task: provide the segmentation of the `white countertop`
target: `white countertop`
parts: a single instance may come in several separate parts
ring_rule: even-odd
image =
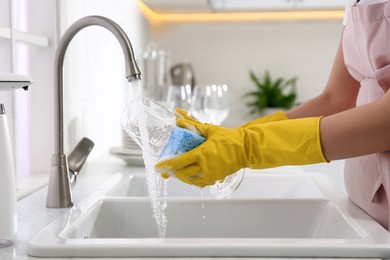
[[[45,207],[46,202],[47,188],[46,185],[29,195],[24,197],[18,201],[18,229],[17,240],[15,244],[6,248],[0,248],[0,259],[9,260],[13,259],[22,260],[40,259],[33,257],[27,255],[29,241],[40,231],[47,225],[68,211],[70,209],[49,209]],[[75,203],[81,200],[95,189],[101,183],[115,173],[120,172],[124,173],[139,172],[144,170],[140,168],[127,167],[120,161],[114,158],[109,158],[106,160],[99,160],[98,162],[90,163],[85,166],[78,179],[77,185],[73,188],[73,196]],[[49,258],[52,259],[71,259],[69,258]],[[120,258],[123,259],[142,259],[140,258]],[[232,258],[217,258],[220,260]],[[206,260],[212,258],[200,258]],[[92,259],[90,258],[79,258],[82,259]],[[187,258],[192,260],[195,258]],[[41,185],[36,185],[37,188]]]

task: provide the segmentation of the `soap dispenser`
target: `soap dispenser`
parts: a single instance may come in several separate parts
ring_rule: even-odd
[[[11,245],[16,240],[17,226],[17,200],[16,195],[15,172],[12,146],[10,136],[6,114],[5,106],[0,103],[0,248]],[[28,86],[33,83],[25,76],[7,73],[0,73],[0,91],[17,89],[18,88],[24,88],[26,91]]]

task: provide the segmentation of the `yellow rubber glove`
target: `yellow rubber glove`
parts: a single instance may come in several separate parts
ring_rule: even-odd
[[[278,112],[264,116],[248,122],[240,126],[245,128],[253,125],[267,123],[277,121],[285,120],[289,119],[286,114],[282,111],[280,111]]]
[[[209,185],[213,185],[217,180],[222,180],[227,176],[234,173],[240,169],[247,167],[257,169],[270,168],[285,165],[302,165],[323,162],[327,162],[321,150],[319,127],[320,117],[277,121],[263,124],[258,124],[244,128],[240,128],[230,129],[198,122],[187,116],[177,120],[177,125],[191,130],[195,129],[203,136],[207,139],[204,143],[190,151],[176,157],[160,162],[156,164],[156,170],[163,174],[174,173],[177,178],[186,183],[202,187]]]

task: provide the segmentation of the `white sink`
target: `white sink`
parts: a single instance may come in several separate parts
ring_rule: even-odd
[[[310,175],[302,173],[286,174],[256,174],[253,173],[245,175],[243,180],[238,189],[234,192],[230,198],[251,198],[255,197],[264,198],[323,198],[323,195],[319,189],[314,183]],[[108,193],[109,196],[118,197],[144,197],[148,196],[148,190],[146,180],[144,175],[133,175],[126,177]],[[190,186],[174,178],[170,178],[168,182],[168,197],[193,197],[197,198],[204,197],[213,197],[208,187],[201,190],[194,186]]]
[[[359,239],[364,232],[360,228],[358,234],[343,215],[331,202],[324,200],[211,200],[194,200],[170,199],[167,211],[167,217],[169,221],[169,226],[166,238],[171,239],[188,238],[192,239],[207,238],[242,238],[283,239],[291,238],[304,239]],[[106,199],[99,202],[84,216],[61,232],[60,237],[68,239],[118,239],[122,238],[139,239],[147,238],[152,239],[158,237],[157,229],[148,200],[142,199]]]
[[[148,198],[129,193],[131,182],[137,179],[126,175],[118,175],[113,177],[62,217],[49,225],[30,242],[29,254],[33,256],[46,257],[203,257],[286,257],[390,257],[390,238],[389,233],[353,204],[322,175],[297,175],[295,181],[290,180],[280,186],[282,174],[271,175],[261,174],[257,177],[250,179],[250,183],[273,191],[246,194],[241,198],[237,197],[226,200],[216,200],[210,197],[204,199],[178,194],[185,197],[169,197],[167,211],[168,226],[166,238],[160,240]],[[312,186],[315,196],[308,195],[307,199],[299,190],[303,187],[297,184],[299,178],[306,185]],[[268,187],[279,187],[276,192]],[[274,194],[267,198],[268,192]],[[293,198],[286,198],[291,194]]]

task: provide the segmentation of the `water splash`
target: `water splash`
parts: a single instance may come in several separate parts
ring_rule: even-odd
[[[167,201],[167,180],[162,179],[159,174],[155,173],[154,166],[157,160],[155,157],[149,142],[149,134],[147,130],[147,116],[144,109],[144,105],[142,99],[142,89],[139,79],[130,83],[131,84],[130,101],[136,102],[133,109],[139,109],[138,113],[140,114],[139,125],[140,134],[141,138],[142,150],[146,173],[146,179],[149,193],[149,197],[154,215],[157,224],[159,236],[161,238],[165,238],[167,227],[167,219],[166,215]]]
[[[203,213],[202,219],[205,220],[206,218],[205,214],[204,213],[205,205],[205,201],[203,193],[203,188],[198,189],[200,190],[200,194],[202,203],[201,205]]]

